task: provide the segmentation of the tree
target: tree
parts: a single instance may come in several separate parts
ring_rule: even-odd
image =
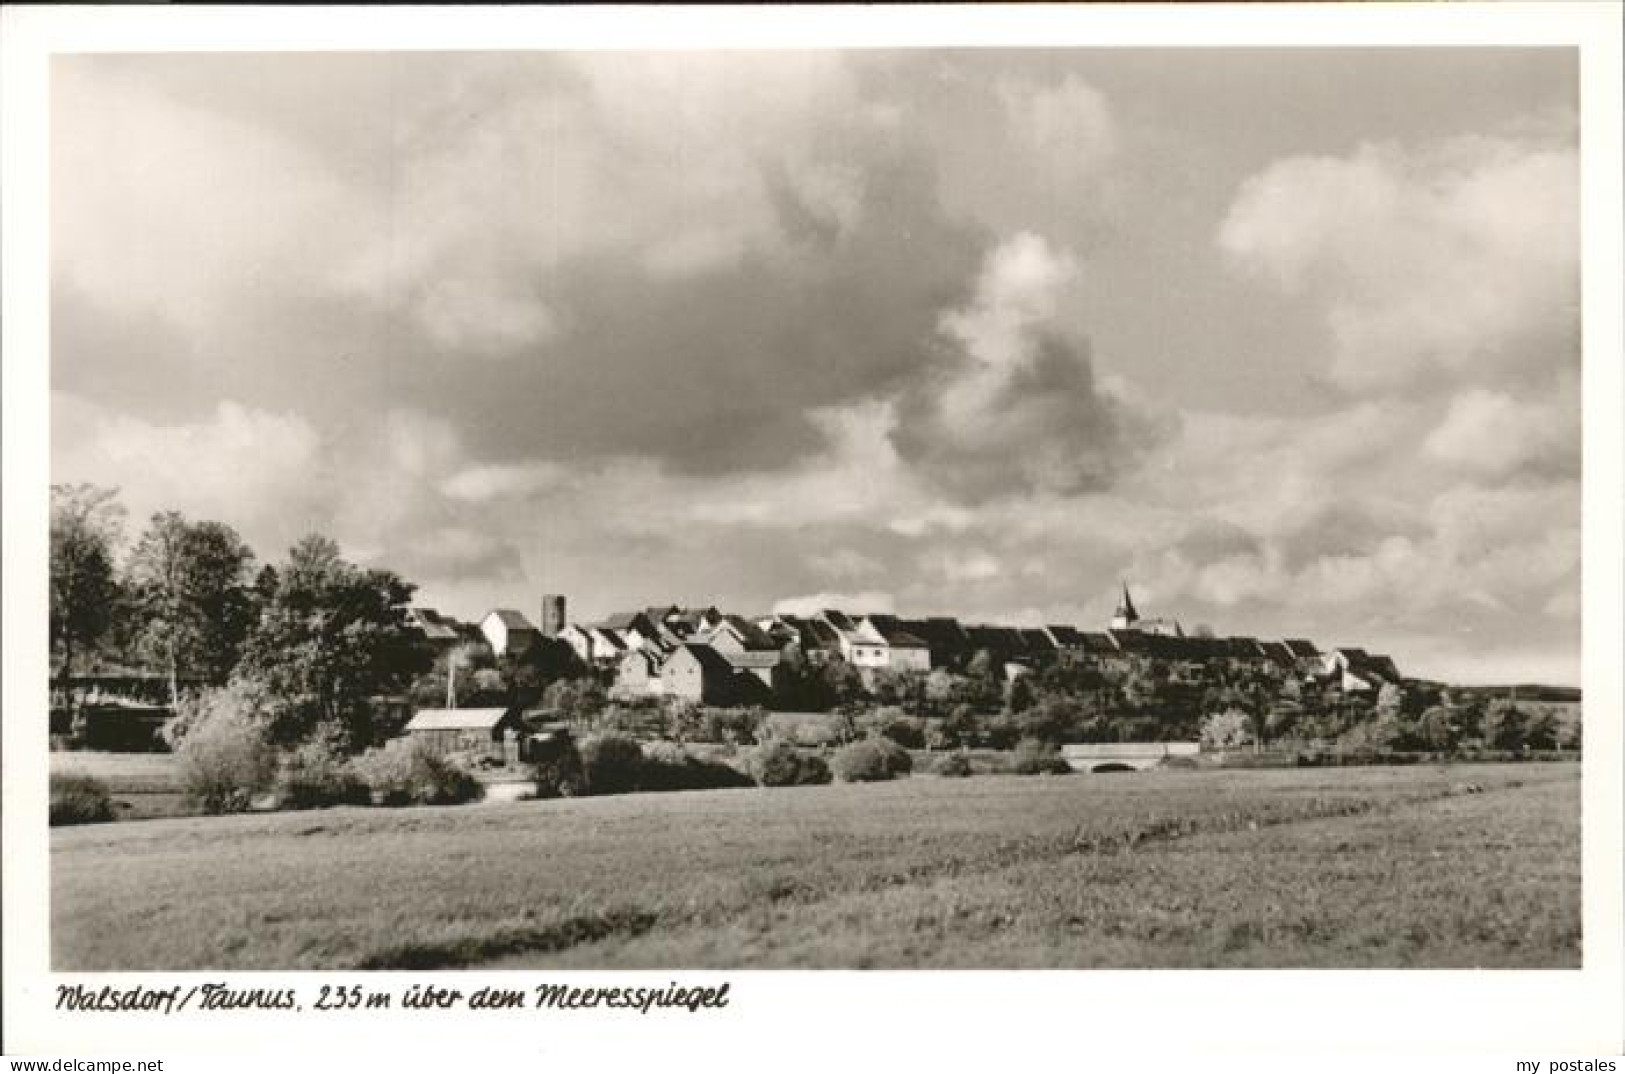
[[[1442,705],[1434,705],[1425,710],[1418,719],[1416,729],[1417,736],[1429,749],[1445,751],[1454,749],[1458,743],[1460,736],[1456,715],[1449,707]]]
[[[1529,723],[1529,717],[1509,699],[1497,698],[1488,703],[1485,709],[1483,719],[1483,735],[1486,745],[1494,749],[1517,750],[1524,746]]]
[[[72,674],[74,657],[100,639],[110,626],[119,592],[114,566],[114,551],[121,532],[124,510],[115,500],[118,491],[86,484],[66,485],[51,485],[49,641],[54,654],[61,656],[60,670],[64,680]]]
[[[429,661],[408,627],[405,612],[414,588],[389,570],[364,570],[344,560],[333,540],[313,535],[299,541],[278,571],[274,590],[245,649],[237,674],[256,679],[286,703],[269,730],[274,742],[301,742],[320,729],[351,750],[363,747],[379,736],[373,724],[372,698],[401,693]]]
[[[131,554],[127,579],[139,625],[134,640],[137,653],[164,666],[169,680],[171,704],[178,703],[180,675],[199,676],[216,685],[224,682],[236,664],[258,609],[249,584],[254,554],[231,527],[214,521],[189,522],[178,511],[156,513]]]

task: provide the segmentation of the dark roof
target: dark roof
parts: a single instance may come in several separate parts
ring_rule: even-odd
[[[597,638],[601,638],[616,648],[623,650],[628,648],[624,640],[616,629],[600,626],[591,628]]]
[[[847,632],[855,629],[856,625],[852,618],[842,611],[831,609],[825,609],[822,613],[823,618],[840,632]]]
[[[407,611],[412,626],[427,639],[433,641],[455,641],[461,637],[456,622],[442,615],[432,608],[412,608]]]
[[[1084,644],[1082,633],[1075,626],[1052,624],[1045,627],[1049,635],[1058,647],[1065,649],[1082,648]]]
[[[1000,652],[1007,654],[1025,652],[1028,648],[1027,643],[1021,631],[1013,627],[979,624],[965,628],[969,641],[974,648]]]
[[[1035,628],[1029,628],[1019,631],[1029,652],[1039,653],[1051,651],[1057,648],[1055,642],[1043,629]]]
[[[1320,652],[1312,642],[1305,639],[1285,639],[1281,644],[1285,645],[1295,659],[1311,659],[1319,656]]]
[[[717,625],[716,630],[727,628],[737,636],[745,649],[751,651],[778,651],[782,646],[760,627],[739,615],[730,614],[722,617],[722,621]]]
[[[950,653],[964,650],[968,647],[969,641],[967,634],[958,621],[951,617],[936,616],[919,619],[899,619],[897,624],[899,629],[925,641],[932,650],[939,653]]]
[[[800,643],[804,652],[816,650],[838,650],[840,641],[839,632],[826,621],[819,619],[806,619],[799,622]]]
[[[1115,653],[1120,651],[1111,634],[1106,632],[1085,632],[1079,634],[1085,651],[1098,654]]]
[[[888,614],[872,614],[864,617],[882,637],[889,646],[896,648],[929,648],[929,642],[906,629],[898,617]]]
[[[686,643],[680,649],[692,655],[700,665],[703,673],[714,674],[730,678],[734,673],[734,668],[720,653],[709,645],[702,643]]]
[[[536,631],[537,629],[523,614],[516,610],[510,609],[495,609],[488,614],[487,618],[494,615],[510,630],[519,630]]]

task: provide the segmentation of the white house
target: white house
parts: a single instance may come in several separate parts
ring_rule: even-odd
[[[522,613],[511,609],[497,609],[492,611],[481,621],[480,629],[495,654],[499,656],[527,651],[540,638],[540,632]]]

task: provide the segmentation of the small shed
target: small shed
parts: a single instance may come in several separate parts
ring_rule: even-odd
[[[465,709],[420,709],[406,725],[405,732],[410,739],[437,754],[466,751],[480,754],[505,763],[509,760],[510,744],[517,756],[517,745],[525,730],[519,710],[503,708],[469,708]]]

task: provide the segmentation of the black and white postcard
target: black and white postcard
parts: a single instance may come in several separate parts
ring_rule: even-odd
[[[594,1032],[774,1035],[797,1023],[839,1062],[843,1018],[925,1057],[958,1050],[951,1025],[983,1016],[993,1036],[962,1055],[1041,1057],[1039,1026],[1124,1047],[1178,1007],[1182,1047],[1340,1049],[1324,988],[1385,1012],[1369,1039],[1602,1054],[1619,1026],[1619,311],[1619,245],[1619,108],[1594,82],[1618,66],[1618,10],[1558,5],[1551,12],[1283,7],[1274,12],[844,9],[828,12],[523,11],[56,13],[7,21],[22,37],[7,116],[5,807],[9,1037],[22,1051],[228,1049],[230,1040],[457,1034],[513,1052],[543,1023],[560,1062]]]

